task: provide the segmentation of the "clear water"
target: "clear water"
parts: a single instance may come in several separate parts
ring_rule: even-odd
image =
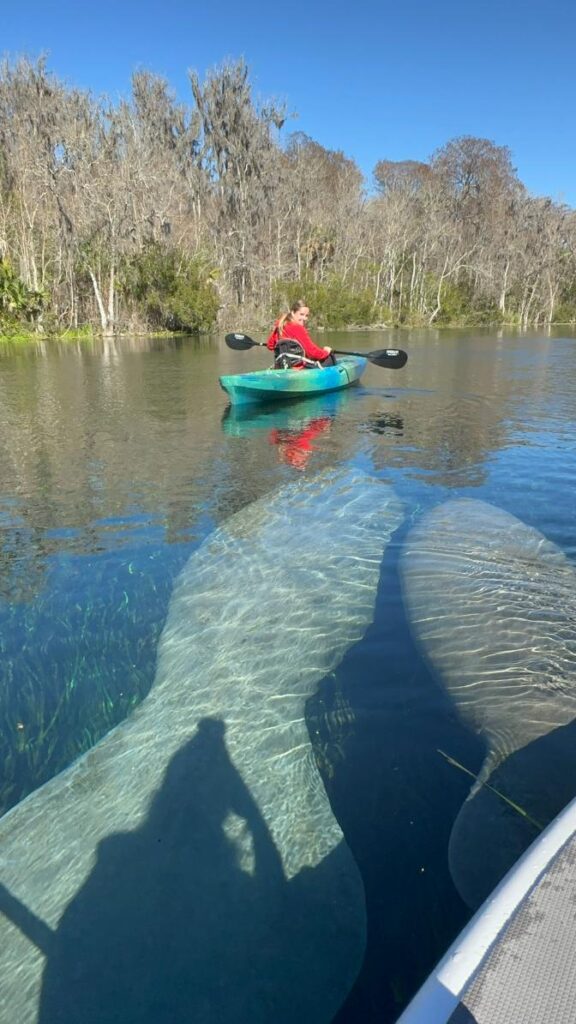
[[[265,366],[263,352],[232,353],[220,338],[10,347],[0,348],[0,814],[92,746],[145,696],[154,680],[156,651],[175,578],[200,541],[231,514],[290,480],[345,462],[369,470],[394,487],[409,513],[387,551],[386,587],[379,592],[374,624],[345,660],[334,689],[323,689],[307,706],[308,725],[319,751],[333,808],[362,872],[368,903],[369,943],[363,971],[337,1022],[391,1022],[469,916],[450,879],[445,852],[451,827],[471,781],[438,755],[439,747],[475,772],[483,761],[484,745],[460,721],[421,658],[407,625],[396,569],[405,533],[422,512],[451,495],[471,496],[491,502],[540,530],[575,560],[573,423],[576,412],[576,339],[558,330],[549,335],[448,331],[344,333],[324,336],[333,346],[359,350],[397,346],[409,350],[408,366],[392,373],[370,365],[361,386],[336,395],[242,415],[231,413],[216,377]],[[318,543],[330,543],[331,523]]]

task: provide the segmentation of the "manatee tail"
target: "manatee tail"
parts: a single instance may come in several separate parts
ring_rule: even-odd
[[[479,906],[543,829],[575,797],[576,737],[576,720],[543,736],[517,751],[504,760],[485,778],[485,765],[454,823],[449,843],[449,866],[454,883],[464,901],[473,909]]]

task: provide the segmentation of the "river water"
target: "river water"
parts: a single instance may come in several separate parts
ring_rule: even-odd
[[[286,483],[335,465],[354,464],[391,485],[406,507],[406,521],[387,550],[387,584],[379,590],[375,621],[338,679],[337,692],[318,694],[306,708],[332,806],[363,875],[368,911],[368,945],[363,971],[336,1021],[391,1023],[470,915],[451,882],[446,853],[451,826],[470,786],[470,778],[439,755],[439,748],[476,773],[484,756],[484,744],[459,718],[420,653],[407,624],[396,564],[407,529],[426,511],[451,496],[477,497],[517,516],[556,543],[573,562],[576,558],[574,432],[576,409],[576,336],[557,329],[547,334],[480,331],[409,331],[329,333],[321,341],[352,350],[400,346],[410,354],[405,369],[389,371],[370,365],[360,385],[338,395],[302,401],[247,416],[235,416],[218,384],[218,374],[242,372],[267,365],[263,351],[231,352],[220,338],[57,343],[0,347],[0,814],[5,812],[87,750],[145,697],[154,679],[156,652],[175,578],[200,542],[231,514]],[[330,523],[319,543],[330,543]]]

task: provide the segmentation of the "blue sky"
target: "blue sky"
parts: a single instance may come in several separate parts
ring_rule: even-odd
[[[573,50],[576,37],[576,4],[571,0],[476,0],[475,4],[462,0],[411,0],[359,0],[355,3],[328,3],[221,0],[217,3],[176,0],[101,0],[88,4],[28,0],[3,11],[0,32],[0,53],[6,56],[47,54],[49,69],[69,84],[114,97],[129,94],[131,72],[142,66],[166,77],[182,101],[192,102],[186,71],[191,67],[202,75],[225,59],[243,56],[249,65],[256,98],[280,98],[296,116],[288,121],[284,132],[303,131],[328,148],[340,149],[355,160],[368,178],[379,158],[427,160],[436,149],[459,135],[475,135],[509,147],[520,179],[534,195],[547,195],[576,207],[576,81]]]

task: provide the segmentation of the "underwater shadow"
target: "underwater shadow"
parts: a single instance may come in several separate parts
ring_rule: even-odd
[[[0,912],[20,930],[24,936],[47,957],[52,954],[54,933],[44,922],[19,900],[0,882]]]
[[[227,754],[222,721],[204,718],[193,738],[174,755],[142,826],[131,832],[113,834],[100,843],[94,870],[65,911],[45,950],[48,954],[43,977],[38,1022],[44,1024],[180,1024],[184,1021],[213,1022],[317,1020],[323,992],[314,993],[314,964],[302,965],[301,930],[307,923],[318,871],[337,870],[338,850],[332,864],[303,872],[287,884],[280,858],[257,806]],[[2,901],[9,915],[34,942],[34,924],[11,896]],[[313,995],[302,984],[303,965],[310,974]]]
[[[342,764],[331,781],[325,779],[334,812],[362,874],[366,895],[368,930],[365,964],[353,990],[337,1015],[334,1024],[393,1024],[471,916],[455,887],[449,871],[448,846],[451,829],[470,788],[470,778],[450,765],[438,752],[441,748],[478,771],[486,753],[485,743],[461,721],[451,701],[431,673],[414,642],[404,609],[397,562],[409,524],[402,524],[385,552],[374,618],[362,641],[347,653],[339,670],[355,719]]]

